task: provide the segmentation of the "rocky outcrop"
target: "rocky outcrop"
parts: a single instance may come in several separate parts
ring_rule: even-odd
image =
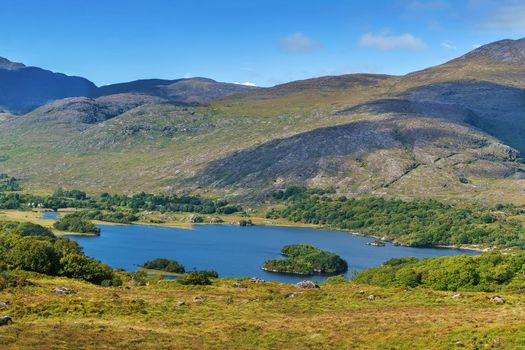
[[[320,287],[317,283],[309,280],[305,280],[297,283],[294,285],[298,288],[309,289],[319,289]]]

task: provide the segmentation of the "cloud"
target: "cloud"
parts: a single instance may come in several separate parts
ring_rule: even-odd
[[[408,48],[411,49],[420,49],[425,47],[424,42],[420,39],[411,34],[407,33],[401,35],[395,36],[397,35],[380,34],[376,35],[372,33],[367,33],[362,35],[359,41],[360,46],[364,47],[368,47],[379,48],[385,50]]]
[[[254,87],[258,86],[255,83],[251,82],[233,82],[233,84],[248,86]]]
[[[447,40],[445,40],[445,41],[441,43],[441,46],[445,47],[445,48],[453,50],[457,50],[457,48],[451,41]]]
[[[476,49],[482,46],[481,44],[475,44],[471,46],[473,47],[471,48]]]
[[[304,53],[312,51],[315,49],[320,47],[320,44],[315,40],[311,38],[300,32],[296,32],[284,37],[280,41],[280,45],[282,49],[289,53]]]
[[[194,76],[190,73],[188,72],[186,73],[185,73],[183,77],[186,79],[192,78]]]
[[[525,30],[525,3],[511,3],[503,6],[498,9],[484,21],[481,25],[482,29],[491,30],[501,30],[518,31]]]

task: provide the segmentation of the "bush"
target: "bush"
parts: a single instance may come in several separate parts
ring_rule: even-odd
[[[15,268],[47,274],[52,274],[56,273],[58,265],[58,256],[53,248],[53,244],[49,241],[40,239],[36,237],[23,237],[16,242],[7,255],[7,262]]]
[[[83,279],[96,284],[100,284],[104,281],[111,280],[113,279],[113,271],[105,264],[81,254],[74,253],[63,256],[60,260],[61,267],[59,273],[59,274],[67,277]]]
[[[506,255],[499,252],[492,252],[474,256],[448,256],[419,260],[412,258],[397,259],[385,263],[380,267],[361,271],[354,280],[358,282],[388,287],[412,287],[423,286],[438,290],[463,291],[493,291],[505,289],[514,290],[525,290],[525,252],[521,252],[514,255]]]
[[[21,235],[26,236],[35,236],[54,237],[54,234],[49,229],[37,224],[32,223],[28,222],[24,222],[19,224],[17,228],[21,234]]]
[[[159,258],[154,260],[145,262],[142,266],[143,268],[164,271],[174,273],[184,273],[185,269],[183,265],[174,260],[167,259],[163,258]]]
[[[96,235],[100,234],[100,228],[97,227],[87,219],[80,217],[74,213],[72,214],[68,214],[60,220],[54,223],[54,228],[63,231],[83,233],[96,234]]]
[[[178,280],[180,284],[187,285],[210,285],[211,283],[210,277],[211,278],[219,275],[214,271],[208,271],[204,270],[202,271],[193,271],[184,275]]]

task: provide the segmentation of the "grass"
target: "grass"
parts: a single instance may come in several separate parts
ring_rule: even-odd
[[[299,290],[293,286],[274,282],[261,284],[252,284],[246,280],[218,279],[210,286],[183,286],[174,281],[164,281],[141,287],[99,287],[75,280],[33,276],[34,286],[17,288],[0,292],[0,300],[9,302],[10,306],[0,314],[10,314],[15,324],[0,328],[0,348],[5,349],[64,349],[68,348],[87,349],[265,349],[343,348],[366,349],[449,349],[462,345],[468,348],[497,347],[506,349],[522,347],[522,338],[525,333],[525,295],[504,294],[506,305],[494,305],[487,299],[493,294],[477,293],[466,293],[458,300],[451,299],[452,293],[431,291],[426,289],[385,289],[350,283],[322,286],[320,290]],[[71,295],[57,295],[52,291],[57,286],[73,287],[78,293]],[[207,300],[200,304],[192,302],[194,296],[204,296]],[[248,286],[245,290],[232,287],[236,280]],[[367,297],[372,293],[380,299],[369,301]],[[179,300],[185,300],[185,306],[176,306]],[[294,298],[287,297],[291,293],[296,293]]]

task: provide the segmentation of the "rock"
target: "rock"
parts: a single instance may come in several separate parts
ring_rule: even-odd
[[[285,295],[285,298],[294,298],[296,295],[296,293],[289,293]]]
[[[185,301],[183,300],[179,300],[176,305],[178,306],[176,307],[180,307],[184,305],[185,305]]]
[[[66,287],[58,287],[54,289],[54,291],[56,294],[65,295],[71,294],[75,294],[76,292],[74,289]]]
[[[385,243],[380,240],[375,240],[366,244],[368,245],[378,247],[384,247],[385,245]]]
[[[363,290],[361,290],[357,293],[361,294],[365,294],[365,291]]]
[[[452,295],[451,298],[454,299],[458,299],[462,297],[462,294],[457,293],[457,294]]]
[[[496,304],[504,304],[506,302],[505,298],[504,298],[500,296],[497,295],[490,298],[490,301]]]
[[[199,303],[198,304],[202,303],[206,301],[206,297],[200,296],[196,296],[193,298],[193,302],[195,303]]]
[[[13,323],[12,320],[13,319],[9,316],[0,316],[0,326],[3,326],[8,325]]]
[[[320,288],[318,284],[312,281],[307,280],[296,283],[295,286],[298,288],[302,288],[309,289]]]
[[[367,299],[370,300],[375,300],[380,298],[381,297],[372,294],[370,295],[369,295]]]
[[[0,302],[0,309],[4,309],[8,307],[8,303],[6,302]]]
[[[250,280],[251,283],[255,283],[257,284],[264,283],[267,282],[263,279],[258,278],[256,277],[252,277]]]
[[[235,288],[247,288],[246,286],[240,283],[236,282],[235,284],[234,282],[232,286]]]

